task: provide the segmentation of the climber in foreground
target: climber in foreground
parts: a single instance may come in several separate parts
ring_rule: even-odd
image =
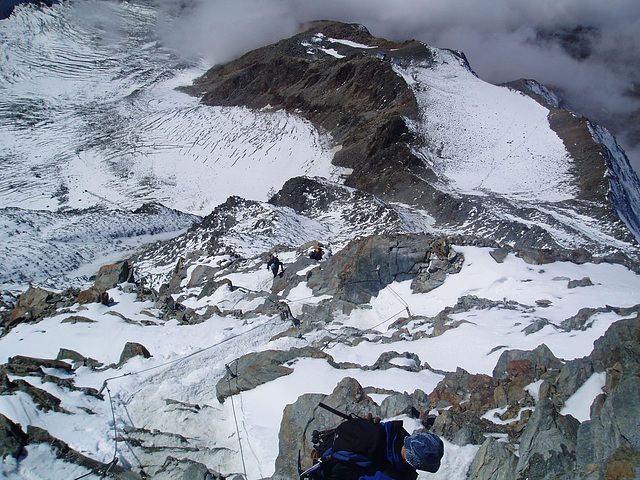
[[[313,441],[317,446],[318,463],[301,474],[300,478],[346,480],[416,480],[418,470],[434,473],[439,469],[444,450],[443,441],[436,435],[429,432],[418,433],[411,435],[403,428],[402,421],[381,422],[377,419],[351,417],[335,429],[324,432],[314,432]]]

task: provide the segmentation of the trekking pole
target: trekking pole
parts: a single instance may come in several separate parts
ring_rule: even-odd
[[[353,413],[348,415],[333,408],[327,405],[320,401],[319,406],[336,415],[346,420],[352,419],[355,418],[359,418],[358,415],[354,414]]]

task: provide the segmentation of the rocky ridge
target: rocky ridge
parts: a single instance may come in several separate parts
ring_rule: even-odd
[[[458,52],[439,50],[414,41],[398,44],[374,37],[362,26],[318,21],[298,35],[252,52],[229,64],[214,67],[184,91],[200,96],[207,105],[239,105],[257,109],[281,109],[306,117],[320,129],[330,132],[337,146],[333,164],[353,169],[344,184],[375,195],[388,203],[398,202],[422,209],[434,220],[432,228],[491,237],[516,247],[531,246],[554,248],[583,246],[602,255],[615,243],[625,250],[635,250],[636,240],[620,218],[635,232],[639,224],[637,206],[640,187],[619,147],[586,119],[564,109],[551,91],[532,81],[515,82],[507,86],[531,96],[547,108],[549,126],[562,140],[572,160],[571,175],[576,192],[574,200],[537,205],[495,195],[478,196],[452,191],[437,168],[438,145],[429,144],[429,136],[412,127],[420,123],[423,109],[416,97],[421,89],[429,88],[418,83],[410,86],[403,77],[418,69],[425,74],[453,65],[461,72],[471,70],[464,56]],[[576,224],[569,220],[576,212],[584,225]],[[586,232],[596,230],[606,234],[599,239]],[[425,155],[436,157],[434,161],[425,159]]]
[[[567,361],[555,357],[544,344],[532,351],[503,350],[492,375],[471,374],[460,368],[453,372],[437,371],[445,377],[433,391],[398,392],[392,390],[364,388],[352,378],[344,378],[331,395],[307,394],[285,409],[280,434],[280,449],[273,478],[288,479],[297,477],[297,451],[308,452],[310,431],[336,423],[336,418],[316,407],[320,401],[348,413],[389,418],[404,414],[430,426],[429,418],[437,411],[431,430],[457,445],[482,445],[466,478],[569,478],[611,478],[609,471],[640,472],[639,446],[634,422],[640,412],[637,400],[640,378],[637,359],[640,342],[640,304],[630,308],[606,307],[623,320],[613,324],[588,357]],[[94,289],[112,287],[136,290],[141,301],[152,299],[159,314],[149,318],[149,325],[160,325],[174,318],[186,326],[229,316],[241,322],[263,315],[275,315],[291,325],[278,336],[304,339],[307,346],[284,351],[269,349],[240,356],[228,366],[235,376],[219,378],[216,390],[219,401],[293,373],[287,365],[300,358],[322,358],[338,369],[382,370],[397,367],[416,372],[433,369],[412,351],[397,352],[393,343],[436,337],[465,323],[464,316],[479,310],[514,310],[526,313],[549,306],[542,302],[537,306],[465,296],[433,317],[415,316],[407,309],[384,334],[336,327],[336,318],[369,301],[393,281],[410,280],[413,292],[430,292],[458,273],[465,259],[458,246],[490,248],[496,264],[515,254],[531,265],[593,261],[577,253],[571,259],[540,250],[510,251],[489,240],[466,236],[436,237],[422,234],[406,235],[372,235],[351,242],[326,261],[318,263],[305,256],[309,244],[298,250],[295,261],[288,263],[284,274],[274,279],[271,291],[251,291],[229,280],[229,274],[262,270],[265,258],[244,258],[227,254],[208,264],[198,254],[180,260],[158,292],[131,276],[131,263],[105,266],[95,280]],[[216,452],[176,432],[127,428],[122,439],[134,449],[144,472],[158,478],[180,478],[193,470],[195,478],[224,478],[211,462]],[[71,374],[83,365],[95,370],[118,368],[135,355],[150,356],[142,344],[126,347],[119,364],[106,366],[80,353],[61,350],[57,359],[11,358],[2,368],[3,396],[25,391],[43,409],[65,413],[58,398],[31,384],[27,378],[36,376],[43,382],[56,382],[62,389],[77,389],[72,381],[49,372],[56,368]],[[606,374],[604,393],[595,400],[590,421],[582,422],[559,413],[567,400],[595,373]],[[4,453],[16,455],[25,444],[45,442],[64,450],[67,460],[97,470],[109,466],[94,464],[44,431],[30,428],[26,433],[8,420],[7,438],[12,447]],[[35,289],[23,295],[12,317],[14,322],[35,322],[64,310],[58,295]],[[371,365],[336,361],[324,351],[329,342],[356,345],[361,342],[389,344],[387,352]],[[213,305],[197,311],[185,306],[193,298],[206,298],[227,289],[254,305],[251,309],[225,310]],[[292,312],[287,294],[304,283],[321,301]],[[590,317],[598,312],[584,309],[554,326],[569,331],[590,329]],[[169,408],[199,416],[209,407],[167,399]],[[530,335],[550,323],[534,316],[520,327]],[[588,288],[589,279],[565,279],[570,288]],[[114,469],[110,474],[113,478],[138,478],[134,472]],[[385,394],[386,398],[380,405],[372,400],[371,394]],[[96,390],[80,389],[86,395],[103,398]],[[64,321],[86,321],[76,315]],[[539,384],[539,392],[530,387]]]
[[[566,216],[593,209],[616,241],[612,247],[592,238],[588,244],[561,244],[550,229],[534,225],[536,221],[557,226],[556,213],[514,205],[517,220],[496,219],[499,200],[486,198],[481,201],[437,189],[442,183],[415,151],[420,141],[409,120],[417,121],[418,107],[410,89],[395,72],[394,66],[417,59],[428,66],[439,53],[417,42],[397,44],[375,40],[361,27],[321,22],[303,35],[249,54],[238,62],[214,69],[189,91],[203,95],[206,102],[290,109],[309,116],[317,125],[330,131],[342,146],[333,161],[354,170],[344,186],[319,178],[291,178],[266,204],[233,197],[178,238],[146,247],[128,261],[102,268],[90,289],[56,292],[34,287],[3,309],[3,336],[17,328],[59,317],[65,323],[91,323],[88,304],[101,303],[111,315],[142,328],[178,324],[185,327],[224,320],[239,328],[261,318],[279,318],[285,328],[251,353],[233,352],[235,359],[215,373],[218,402],[291,374],[296,360],[323,359],[335,370],[432,372],[443,377],[432,391],[405,392],[363,386],[346,374],[331,395],[305,394],[283,411],[274,479],[297,479],[297,450],[308,453],[310,430],[335,424],[336,418],[316,407],[320,400],[345,412],[389,418],[400,415],[416,420],[456,445],[474,445],[479,448],[465,478],[570,479],[635,478],[640,470],[640,448],[636,419],[640,417],[639,388],[640,305],[604,305],[577,310],[558,319],[544,313],[553,301],[520,302],[463,295],[434,315],[415,315],[406,304],[385,332],[346,325],[344,320],[358,308],[364,308],[394,282],[410,282],[411,293],[431,293],[461,273],[465,264],[464,247],[488,249],[497,266],[514,256],[540,275],[546,266],[618,263],[637,270],[637,250],[631,234],[613,216],[607,185],[581,176],[587,169],[575,167],[581,194],[566,206]],[[129,445],[139,463],[133,470],[96,463],[42,429],[18,425],[3,416],[2,456],[20,457],[26,444],[51,444],[62,458],[116,478],[232,478],[236,474],[215,471],[230,447],[183,433],[186,425],[216,414],[212,405],[164,397],[162,414],[172,417],[163,430],[126,426],[118,438]],[[518,313],[518,330],[532,336],[547,326],[558,332],[580,332],[592,329],[595,316],[605,313],[616,319],[587,357],[571,360],[557,359],[544,343],[531,351],[494,346],[501,354],[491,375],[434,369],[416,353],[395,348],[460,329],[482,311]],[[75,392],[97,405],[105,400],[102,392],[75,385],[74,379],[84,368],[94,372],[114,371],[136,357],[149,358],[152,353],[142,344],[127,344],[118,362],[105,365],[89,353],[61,349],[55,360],[14,355],[1,368],[1,396],[29,395],[39,410],[71,415],[60,400],[43,387],[53,382],[62,392]],[[605,387],[592,406],[590,419],[583,422],[560,412],[565,403],[595,373],[605,375]],[[376,362],[336,361],[328,351],[328,345],[355,346],[365,343],[385,346]],[[241,279],[258,277],[272,252],[286,259],[286,270],[264,288],[246,288]],[[145,309],[135,320],[118,312],[108,293],[132,292]],[[586,123],[564,116],[563,125],[590,149],[594,137],[585,137]],[[559,277],[553,281],[571,290],[594,287],[590,278]],[[321,242],[335,254],[319,263],[307,257],[308,249]],[[314,301],[295,305],[289,294],[305,287]],[[285,350],[269,347],[289,338],[298,346]],[[463,56],[452,51],[449,58],[468,68]],[[339,49],[340,58],[327,52],[330,47]],[[376,45],[366,56],[362,45]],[[386,396],[379,404],[374,395]]]

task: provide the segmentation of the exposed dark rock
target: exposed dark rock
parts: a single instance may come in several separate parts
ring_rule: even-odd
[[[118,285],[124,283],[134,283],[134,271],[132,263],[128,261],[124,261],[115,264],[105,265],[101,267],[94,281],[95,286],[102,287],[108,290],[109,289],[114,288]]]
[[[499,248],[491,251],[490,254],[494,260],[498,263],[503,263],[509,253],[509,250],[505,248]]]
[[[56,293],[37,287],[30,286],[19,298],[17,303],[11,315],[0,326],[4,327],[3,335],[16,325],[23,322],[36,322],[47,316],[53,315],[59,309],[65,308],[69,307],[75,303],[79,290],[75,289],[68,289],[61,293]]]
[[[541,374],[551,370],[559,371],[563,367],[563,362],[556,358],[551,351],[546,345],[542,344],[532,351],[512,350],[508,350],[502,353],[493,371],[493,378],[503,379],[519,377],[521,381],[525,385],[539,379]]]
[[[117,464],[106,464],[92,459],[74,450],[67,444],[61,440],[52,436],[48,431],[36,426],[30,425],[27,430],[28,440],[28,444],[47,443],[55,450],[57,457],[67,462],[76,464],[86,468],[94,472],[98,475],[104,474],[119,480],[141,480],[142,477],[138,474],[128,470]]]
[[[1,393],[4,395],[10,394],[14,394],[19,391],[24,392],[29,395],[37,406],[38,409],[47,412],[52,411],[60,413],[70,414],[72,413],[61,407],[61,400],[45,390],[35,387],[29,383],[22,379],[17,379],[11,383],[5,373],[6,372],[0,372],[0,376],[2,379]]]
[[[56,360],[71,360],[73,363],[73,368],[74,370],[84,366],[90,367],[92,369],[96,369],[102,367],[104,364],[92,358],[86,357],[75,351],[67,349],[61,348],[58,353]]]
[[[503,442],[499,442],[494,437],[489,437],[484,442],[469,469],[467,480],[512,480],[517,477],[515,475],[518,459],[514,453],[509,449],[509,445]]]
[[[471,444],[478,445],[482,445],[486,439],[483,431],[477,423],[468,423],[461,428],[455,435],[452,441],[455,445],[463,446]]]
[[[60,369],[70,373],[73,369],[69,363],[59,360],[43,359],[18,355],[10,358],[7,367],[10,368],[12,373],[25,375],[30,373],[34,373],[40,375],[44,375],[42,368]]]
[[[590,278],[589,277],[585,277],[579,280],[571,280],[568,284],[568,288],[571,289],[581,287],[593,286],[593,284]]]
[[[150,358],[151,356],[150,352],[142,345],[138,343],[134,342],[127,342],[124,347],[117,366],[121,366],[125,363],[132,358],[136,356],[141,356],[144,358]]]
[[[13,422],[1,413],[0,415],[0,459],[10,455],[16,458],[21,456],[23,448],[27,443],[27,434],[22,429],[21,425]]]
[[[109,305],[112,301],[109,296],[104,286],[96,286],[98,285],[90,287],[90,288],[79,293],[77,299],[77,303],[81,304],[96,303],[101,303],[104,305]]]
[[[592,359],[595,371],[602,372],[618,363],[624,366],[626,375],[633,376],[640,376],[640,314],[633,318],[619,321],[612,324],[604,335],[594,342],[594,349],[590,357]]]
[[[549,387],[543,386],[541,389],[541,397],[547,397],[551,399],[556,406],[563,406],[565,401],[572,395],[593,375],[594,371],[593,363],[589,357],[567,361],[562,367],[558,375],[549,383]]]
[[[570,471],[575,467],[577,434],[580,422],[571,416],[564,416],[560,414],[549,400],[542,399],[537,405],[520,439],[519,458],[516,470],[518,479],[540,480],[557,478],[557,475]]]
[[[412,288],[416,291],[423,292],[428,291],[442,284],[448,274],[457,273],[461,267],[463,258],[451,245],[475,242],[479,243],[483,241],[472,237],[433,237],[425,235],[376,235],[353,241],[345,248],[333,256],[322,270],[313,274],[307,283],[316,295],[331,294],[336,299],[355,304],[367,303],[371,297],[392,282],[412,279]]]
[[[308,347],[301,349],[292,349],[288,351],[278,351],[272,350],[250,353],[239,358],[229,365],[226,377],[219,380],[216,386],[216,394],[219,401],[223,402],[225,398],[238,393],[249,390],[282,376],[292,373],[292,369],[282,365],[299,357],[323,358],[332,360],[330,356],[314,348]]]
[[[461,404],[465,403],[465,409],[473,411],[476,415],[480,416],[490,409],[496,407],[493,403],[494,397],[494,393],[497,383],[493,378],[487,375],[477,374],[471,375],[463,369],[458,368],[455,373],[446,376],[446,378],[439,382],[435,389],[430,395],[431,403],[437,408],[445,408],[451,406],[460,407]]]
[[[575,234],[581,233],[538,209],[521,207],[515,219],[509,221],[495,213],[502,208],[515,208],[495,198],[498,206],[470,196],[454,196],[438,187],[438,177],[416,153],[421,141],[407,125],[407,121],[418,120],[419,111],[413,91],[400,75],[395,74],[393,66],[419,62],[425,69],[434,67],[432,48],[414,41],[397,44],[373,36],[362,26],[328,22],[317,22],[308,26],[308,30],[293,37],[253,51],[230,63],[214,67],[184,90],[201,98],[204,104],[245,106],[257,110],[265,108],[285,110],[308,119],[322,131],[329,131],[340,148],[334,155],[333,164],[353,169],[344,184],[388,201],[400,202],[426,209],[439,225],[470,233],[481,227],[488,237],[498,238],[519,248],[544,246],[564,250],[563,256],[570,257],[572,250],[561,247],[550,232],[557,227]],[[614,164],[617,160],[605,155],[605,148],[594,140],[587,122],[554,104],[542,102],[550,111],[550,124],[563,140],[574,157],[576,184],[579,188],[578,201],[587,199],[588,203],[571,202],[583,214],[607,219],[615,225],[610,232],[626,242],[634,243],[633,237],[618,218],[607,196],[609,181],[604,176],[607,162]],[[305,200],[301,190],[288,188],[272,199],[275,204],[286,204],[299,211],[307,208],[310,199]],[[333,42],[329,38],[341,38],[376,45],[377,49],[360,49]],[[526,260],[539,264],[549,262],[551,257],[525,255]],[[340,51],[344,58],[335,58],[322,51],[322,46]],[[520,90],[535,97],[535,91],[525,81]],[[316,198],[321,205],[333,200],[324,193]],[[461,68],[470,68],[463,55],[459,53]],[[382,47],[386,61],[376,57],[376,52]],[[538,225],[552,225],[551,230]],[[623,206],[631,202],[618,201]]]
[[[187,459],[177,459],[169,455],[160,469],[154,474],[153,478],[159,480],[225,480],[224,476],[218,472],[209,469],[206,465]]]
[[[62,323],[67,323],[71,324],[82,323],[96,323],[96,321],[83,316],[77,315],[72,315],[62,320],[61,324]]]

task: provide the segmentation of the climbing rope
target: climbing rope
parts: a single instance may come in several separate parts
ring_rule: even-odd
[[[233,415],[238,439],[239,449],[240,454],[242,462],[244,475],[245,480],[248,480],[245,460],[242,445],[239,426],[236,413],[233,395],[230,395],[231,402]],[[231,393],[231,379],[238,377],[237,373],[233,373],[228,363],[225,367],[228,373],[227,377],[229,390]]]
[[[256,325],[249,329],[237,334],[231,335],[218,342],[176,359],[157,365],[136,371],[115,376],[105,379],[101,388],[99,394],[106,390],[108,395],[112,416],[114,435],[114,455],[113,459],[103,473],[93,470],[73,480],[78,480],[92,474],[99,474],[105,477],[117,463],[118,443],[117,424],[115,414],[115,408],[113,399],[108,384],[111,381],[129,376],[137,375],[179,363],[197,355],[254,331],[271,323],[277,317],[273,317],[266,321]],[[234,404],[232,399],[232,408],[238,434],[238,438],[244,471],[245,479],[247,479],[246,467],[241,443],[239,429]],[[229,372],[229,367],[226,366]]]

